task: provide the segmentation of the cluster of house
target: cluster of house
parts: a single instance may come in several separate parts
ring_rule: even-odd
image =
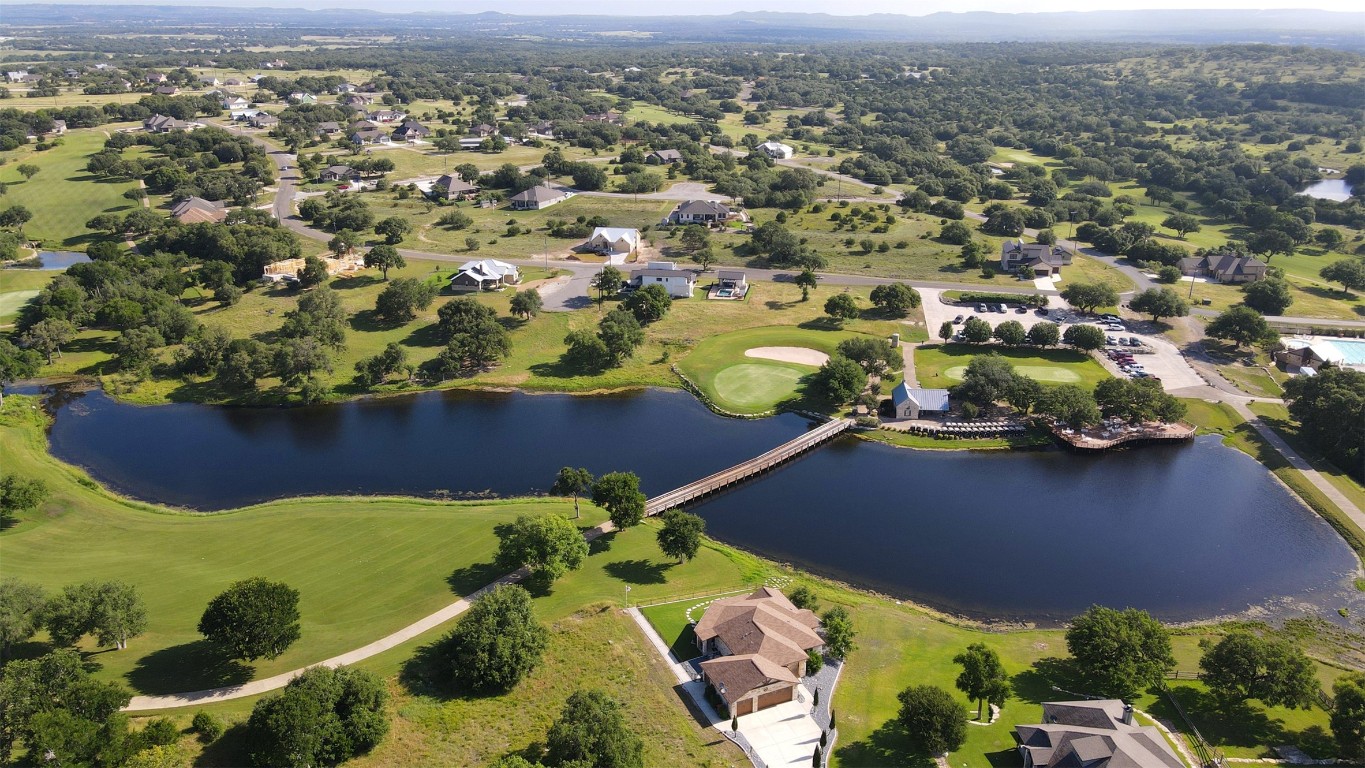
[[[696,646],[706,658],[700,664],[702,678],[723,703],[729,714],[737,717],[796,700],[801,679],[805,676],[809,653],[822,653],[825,643],[818,617],[810,610],[799,608],[777,589],[764,586],[750,595],[720,599],[712,602],[694,628]]]

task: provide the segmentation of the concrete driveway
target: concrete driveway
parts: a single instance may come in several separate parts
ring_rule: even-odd
[[[782,704],[739,718],[740,731],[764,763],[771,768],[805,766],[810,766],[822,732],[810,713],[811,692],[800,686],[801,700]]]

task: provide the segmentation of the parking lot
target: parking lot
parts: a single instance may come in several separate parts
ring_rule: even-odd
[[[1077,322],[1097,324],[1094,318],[1079,318],[1069,305],[1059,296],[1049,296],[1048,315],[1042,316],[1032,309],[1020,314],[1016,305],[1008,305],[1008,310],[1002,314],[997,307],[988,307],[986,312],[978,311],[978,307],[957,306],[943,303],[940,298],[942,291],[938,289],[920,288],[928,332],[932,340],[937,340],[937,332],[943,322],[956,320],[961,315],[963,323],[967,318],[975,316],[987,322],[993,327],[1007,320],[1016,320],[1027,329],[1039,322],[1048,321],[1057,323],[1064,334],[1067,327]],[[1160,379],[1164,390],[1169,391],[1191,387],[1201,386],[1205,383],[1185,360],[1175,345],[1154,334],[1134,330],[1139,324],[1129,321],[1124,321],[1125,331],[1104,331],[1108,337],[1137,337],[1142,343],[1142,352],[1131,346],[1106,346],[1106,349],[1122,349],[1133,353],[1134,360],[1142,365],[1146,374]],[[1101,354],[1096,356],[1111,374],[1122,377],[1127,376],[1107,355]],[[962,322],[954,324],[960,330]]]

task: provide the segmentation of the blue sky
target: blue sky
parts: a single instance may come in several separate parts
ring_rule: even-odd
[[[942,11],[960,12],[967,11],[1026,12],[1154,9],[1268,9],[1307,8],[1337,11],[1359,11],[1360,0],[1157,0],[965,0],[860,0],[854,3],[811,0],[691,0],[683,5],[667,3],[645,3],[638,0],[523,0],[512,4],[504,0],[301,0],[178,0],[175,4],[185,6],[285,7],[314,9],[337,8],[373,8],[391,12],[432,11],[457,13],[464,12],[499,11],[527,15],[611,14],[636,16],[686,14],[726,14],[736,11],[758,11],[762,10],[857,15],[876,13],[921,15]],[[74,0],[80,3],[127,4],[118,0]],[[138,4],[170,4],[170,0],[133,0]]]

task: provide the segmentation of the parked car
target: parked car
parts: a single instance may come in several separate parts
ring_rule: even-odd
[[[1138,337],[1132,336],[1134,337],[1129,337],[1129,344],[1133,346],[1141,346],[1142,342]]]
[[[1105,314],[1100,316],[1102,319],[1114,321],[1116,322],[1122,320],[1119,316],[1112,314]]]
[[[1008,307],[1004,304],[999,304],[996,311],[999,313],[1008,313]]]
[[[1049,310],[1044,307],[1040,307],[1035,310],[1035,314],[1046,318],[1049,314]]]
[[[952,321],[953,324],[960,324],[964,322],[964,315],[958,314]]]
[[[1014,311],[1018,314],[1026,314],[1028,310],[1026,306],[1020,306]]]
[[[980,304],[976,306],[975,311],[979,313],[984,313],[989,311],[985,304]]]
[[[1113,336],[1106,336],[1106,345],[1112,346],[1116,346],[1118,343],[1117,339]]]

